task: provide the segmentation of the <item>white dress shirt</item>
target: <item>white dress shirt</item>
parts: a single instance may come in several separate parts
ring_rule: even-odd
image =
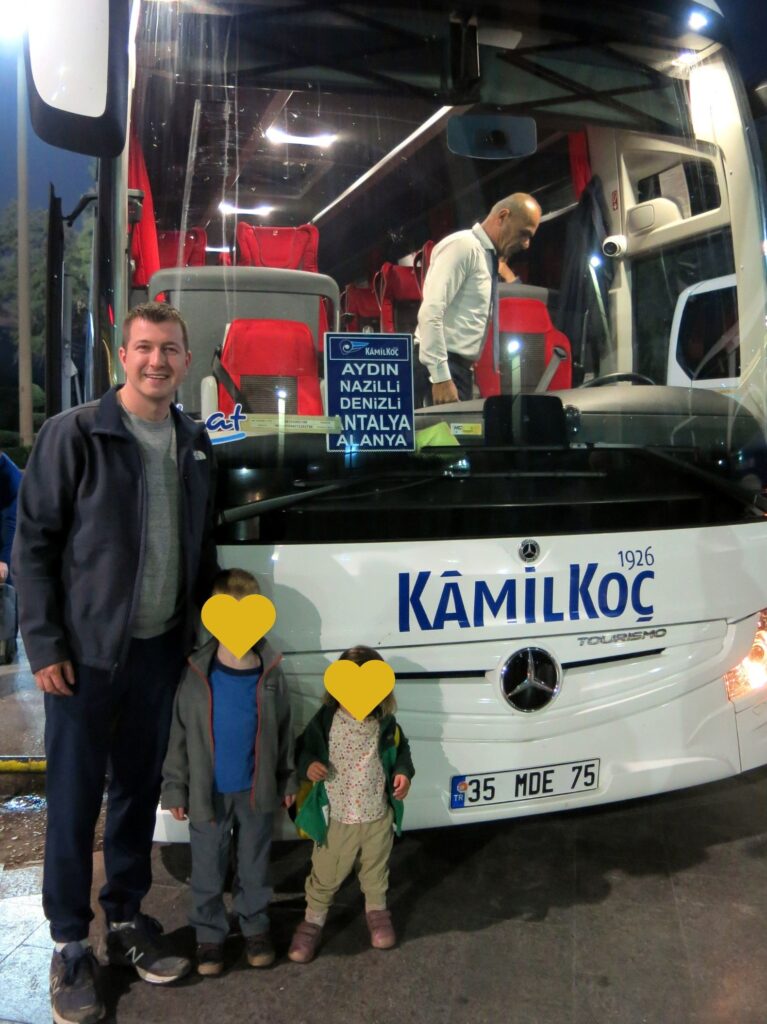
[[[429,268],[424,282],[422,303],[419,310],[415,342],[420,345],[419,360],[428,370],[432,384],[451,380],[447,357],[449,351],[473,362],[479,358],[485,340],[492,296],[492,276],[494,245],[480,224],[476,223],[471,229],[454,233],[441,240],[433,249]]]

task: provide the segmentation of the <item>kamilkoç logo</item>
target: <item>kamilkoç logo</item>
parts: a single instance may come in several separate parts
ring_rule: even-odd
[[[413,628],[425,631],[442,630],[449,624],[463,629],[480,628],[494,620],[526,623],[595,620],[602,618],[619,618],[629,611],[635,614],[637,622],[650,622],[655,612],[647,592],[656,574],[651,570],[644,570],[630,576],[620,571],[600,569],[598,561],[584,564],[574,563],[569,564],[569,576],[563,573],[558,576],[539,573],[531,566],[525,567],[524,574],[497,578],[463,580],[460,571],[450,570],[435,578],[429,570],[398,574],[399,632],[410,632]]]

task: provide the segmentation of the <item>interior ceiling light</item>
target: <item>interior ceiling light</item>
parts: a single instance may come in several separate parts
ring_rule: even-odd
[[[338,138],[337,134],[327,133],[310,136],[295,135],[284,131],[272,125],[266,130],[265,135],[268,140],[273,143],[291,143],[325,148],[331,146]]]
[[[226,201],[220,201],[218,208],[219,212],[223,214],[232,214],[262,216],[263,217],[267,216],[274,211],[274,207],[264,204],[253,207],[240,207]]]
[[[708,25],[709,21],[708,17],[701,11],[692,11],[688,18],[688,27],[693,31],[697,32],[703,30]]]

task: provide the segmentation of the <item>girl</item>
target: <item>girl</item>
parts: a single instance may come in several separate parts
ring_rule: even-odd
[[[299,742],[298,774],[312,782],[321,803],[329,802],[329,821],[325,830],[323,816],[312,854],[312,869],[306,883],[307,914],[296,930],[287,956],[294,962],[307,963],[314,958],[333,898],[356,863],[360,886],[364,894],[367,921],[373,948],[388,949],[395,945],[396,937],[386,905],[389,858],[393,842],[393,829],[400,834],[403,811],[402,803],[409,790],[414,773],[408,742],[394,718],[395,701],[392,693],[362,722],[354,718],[327,693],[322,706],[307,726]],[[361,666],[372,660],[384,660],[373,648],[355,645],[339,657]]]

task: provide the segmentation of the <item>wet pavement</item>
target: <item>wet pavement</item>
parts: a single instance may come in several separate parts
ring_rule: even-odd
[[[44,755],[44,723],[42,695],[36,686],[21,644],[18,658],[12,665],[0,665],[0,756],[22,755]]]
[[[169,988],[150,986],[125,969],[104,968],[102,975],[108,1022],[123,1024],[222,1022],[241,1024],[492,1024],[764,1024],[767,1018],[767,768],[733,780],[630,804],[488,825],[408,833],[394,847],[390,904],[400,940],[398,948],[387,952],[370,950],[356,882],[346,883],[330,918],[319,958],[307,967],[289,963],[283,954],[303,911],[302,891],[310,845],[299,842],[275,844],[273,928],[280,959],[267,971],[246,967],[240,937],[229,939],[224,976],[204,980],[195,975]],[[51,946],[41,907],[39,864],[0,871],[0,1024],[49,1024],[47,977]],[[191,955],[194,937],[185,923],[188,846],[155,844],[155,883],[143,909],[162,920],[174,943]],[[19,673],[15,708],[7,673],[0,675],[0,753],[7,752],[8,723],[39,746],[33,753],[42,750],[42,721]],[[94,892],[103,878],[103,859],[96,853]],[[95,922],[92,937],[98,950],[101,923]]]

